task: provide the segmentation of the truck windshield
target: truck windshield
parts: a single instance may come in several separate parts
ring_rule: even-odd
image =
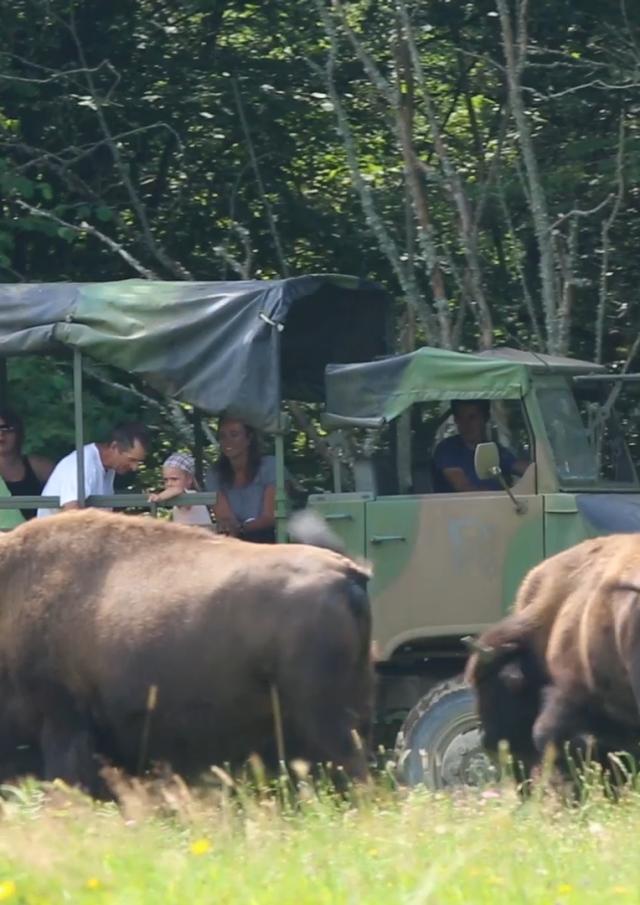
[[[564,385],[538,389],[537,393],[560,481],[563,486],[597,486],[607,489],[638,487],[638,478],[626,441],[632,434],[630,427],[638,413],[640,401],[631,388],[638,389],[637,384],[568,382]]]

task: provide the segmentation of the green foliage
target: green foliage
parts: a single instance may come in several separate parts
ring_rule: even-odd
[[[114,251],[113,242],[162,278],[231,279],[311,272],[349,272],[376,279],[400,296],[397,274],[373,234],[355,189],[324,75],[330,44],[314,2],[253,3],[242,0],[187,0],[177,6],[165,0],[124,1],[18,0],[3,10],[3,44],[0,61],[0,276],[7,281],[96,280],[132,277],[132,266]],[[580,217],[571,304],[570,351],[587,359],[594,355],[596,312],[601,283],[602,230],[617,190],[618,125],[625,123],[624,192],[610,235],[604,358],[609,361],[623,360],[637,332],[639,158],[638,87],[632,78],[639,65],[640,8],[635,4],[604,6],[594,0],[547,0],[529,6],[529,47],[523,95],[552,222],[560,219],[553,239],[558,250],[567,247],[570,221],[561,217],[573,209],[587,211],[605,202],[597,214]],[[523,288],[523,277],[540,320],[539,253],[533,228],[531,201],[523,185],[521,148],[512,121],[502,122],[507,103],[499,22],[493,0],[465,3],[410,1],[408,7],[426,84],[446,147],[474,212],[483,201],[477,240],[478,258],[494,324],[494,342],[530,346],[536,339]],[[398,86],[404,104],[412,100],[412,143],[419,162],[450,312],[461,320],[456,346],[477,347],[477,328],[471,304],[461,311],[466,264],[449,176],[442,166],[423,98],[400,62],[395,1],[344,0],[346,21],[390,87]],[[333,78],[353,135],[358,164],[378,214],[403,261],[410,261],[420,296],[433,300],[430,265],[419,242],[397,138],[396,116],[366,73],[341,26]],[[53,382],[44,406],[53,412],[58,403]],[[82,227],[85,222],[109,238],[110,246]],[[404,323],[404,306],[398,305],[400,336]],[[62,435],[46,439],[61,447]],[[275,227],[285,262],[276,249]]]

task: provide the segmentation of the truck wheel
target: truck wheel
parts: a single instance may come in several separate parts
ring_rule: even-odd
[[[399,777],[409,785],[423,784],[432,790],[459,785],[481,785],[496,779],[496,771],[482,747],[481,733],[472,690],[460,677],[442,682],[431,689],[411,710],[398,734],[396,745],[396,752]]]

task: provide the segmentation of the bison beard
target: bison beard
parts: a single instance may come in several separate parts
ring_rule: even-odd
[[[507,742],[515,759],[523,764],[526,773],[538,762],[549,744],[557,749],[559,766],[567,766],[564,752],[568,749],[579,759],[595,741],[594,755],[606,766],[610,766],[609,753],[622,750],[638,753],[640,730],[640,543],[639,535],[616,535],[590,540],[549,559],[534,568],[525,579],[516,598],[513,614],[483,634],[477,642],[477,650],[468,661],[466,677],[476,690],[477,706],[488,751],[495,752],[501,739]]]
[[[182,775],[192,779],[212,764],[240,764],[253,752],[272,763],[276,753],[273,706],[275,688],[280,705],[287,757],[340,765],[352,777],[366,777],[366,751],[356,743],[356,732],[366,745],[372,713],[372,679],[367,571],[337,553],[297,544],[259,547],[195,528],[87,510],[29,523],[0,538],[0,767],[4,775],[23,766],[15,753],[30,745],[32,756],[27,768],[96,790],[98,762],[110,762],[134,773],[154,761],[167,761]]]

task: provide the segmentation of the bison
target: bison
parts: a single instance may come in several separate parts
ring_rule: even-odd
[[[567,745],[581,750],[590,736],[597,742],[598,755],[604,764],[613,750],[635,750],[640,734],[640,535],[627,533],[588,540],[539,564],[526,576],[516,597],[513,613],[481,635],[467,664],[466,678],[475,688],[486,748],[494,754],[501,740],[507,741],[514,757],[528,773],[551,743],[561,753]]]
[[[288,757],[341,765],[351,777],[366,777],[366,743],[371,718],[373,677],[370,659],[370,612],[366,568],[333,551],[302,545],[254,545],[201,529],[86,509],[28,523],[0,538],[0,762],[16,763],[15,750],[28,746],[41,757],[42,774],[95,789],[99,759],[135,772],[154,761],[168,762],[185,777],[194,777],[211,764],[240,763],[254,752],[268,762],[276,757],[278,738]]]

